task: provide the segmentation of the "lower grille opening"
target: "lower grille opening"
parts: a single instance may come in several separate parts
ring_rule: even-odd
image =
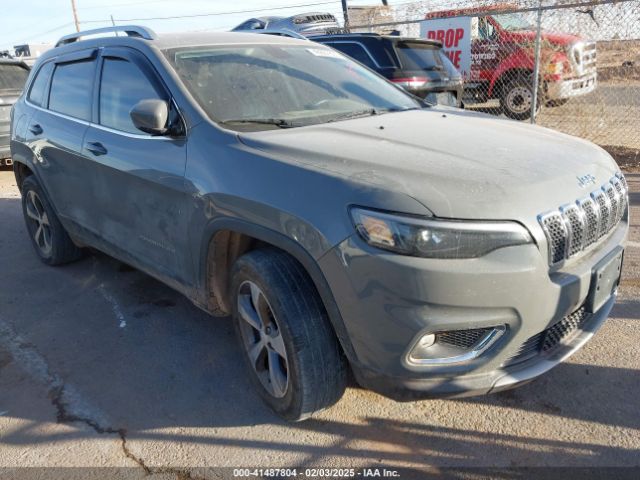
[[[564,317],[557,323],[545,330],[529,338],[509,359],[504,362],[502,366],[506,367],[522,363],[543,353],[552,352],[561,342],[575,333],[586,323],[592,318],[593,314],[587,312],[586,307],[582,307],[571,314]]]
[[[465,330],[460,330],[441,332],[436,335],[436,342],[450,345],[466,349],[468,349],[474,346],[491,331],[493,330],[493,326],[489,328],[485,328]]]

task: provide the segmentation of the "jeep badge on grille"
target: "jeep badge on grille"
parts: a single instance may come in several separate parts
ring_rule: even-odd
[[[580,176],[577,176],[578,184],[580,187],[584,188],[592,184],[596,184],[596,179],[594,175],[588,174]]]

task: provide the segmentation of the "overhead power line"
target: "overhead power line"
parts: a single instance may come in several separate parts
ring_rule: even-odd
[[[22,40],[24,42],[28,42],[28,41],[41,36],[51,33],[55,32],[62,29],[67,28],[74,25],[74,22],[69,22],[49,30],[35,34],[32,35]]]

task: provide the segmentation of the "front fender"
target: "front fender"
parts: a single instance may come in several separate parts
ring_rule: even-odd
[[[303,267],[313,282],[322,300],[336,334],[348,359],[352,362],[356,361],[355,353],[341,314],[328,283],[316,259],[299,243],[292,238],[273,230],[238,218],[228,217],[218,217],[210,222],[205,229],[200,248],[200,256],[199,260],[200,270],[199,278],[202,286],[206,285],[207,279],[207,266],[209,242],[219,231],[231,231],[246,235],[276,247],[286,252],[297,260]]]

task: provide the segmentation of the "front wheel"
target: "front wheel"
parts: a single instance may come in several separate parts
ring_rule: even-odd
[[[531,118],[531,113],[533,102],[533,79],[529,76],[520,76],[506,83],[502,90],[502,94],[500,100],[502,111],[508,117],[517,120],[526,120]],[[541,104],[541,96],[539,92],[536,104],[536,114],[539,112]]]
[[[546,102],[546,106],[549,107],[559,107],[564,105],[568,102],[569,98],[565,98],[563,99],[549,100]]]
[[[282,251],[274,249],[253,250],[239,258],[234,265],[231,280],[231,290],[233,305],[233,316],[236,332],[248,369],[248,373],[263,400],[277,413],[287,420],[296,421],[304,420],[316,412],[331,406],[340,399],[345,390],[347,378],[347,365],[340,346],[315,287],[302,267],[297,261]]]

